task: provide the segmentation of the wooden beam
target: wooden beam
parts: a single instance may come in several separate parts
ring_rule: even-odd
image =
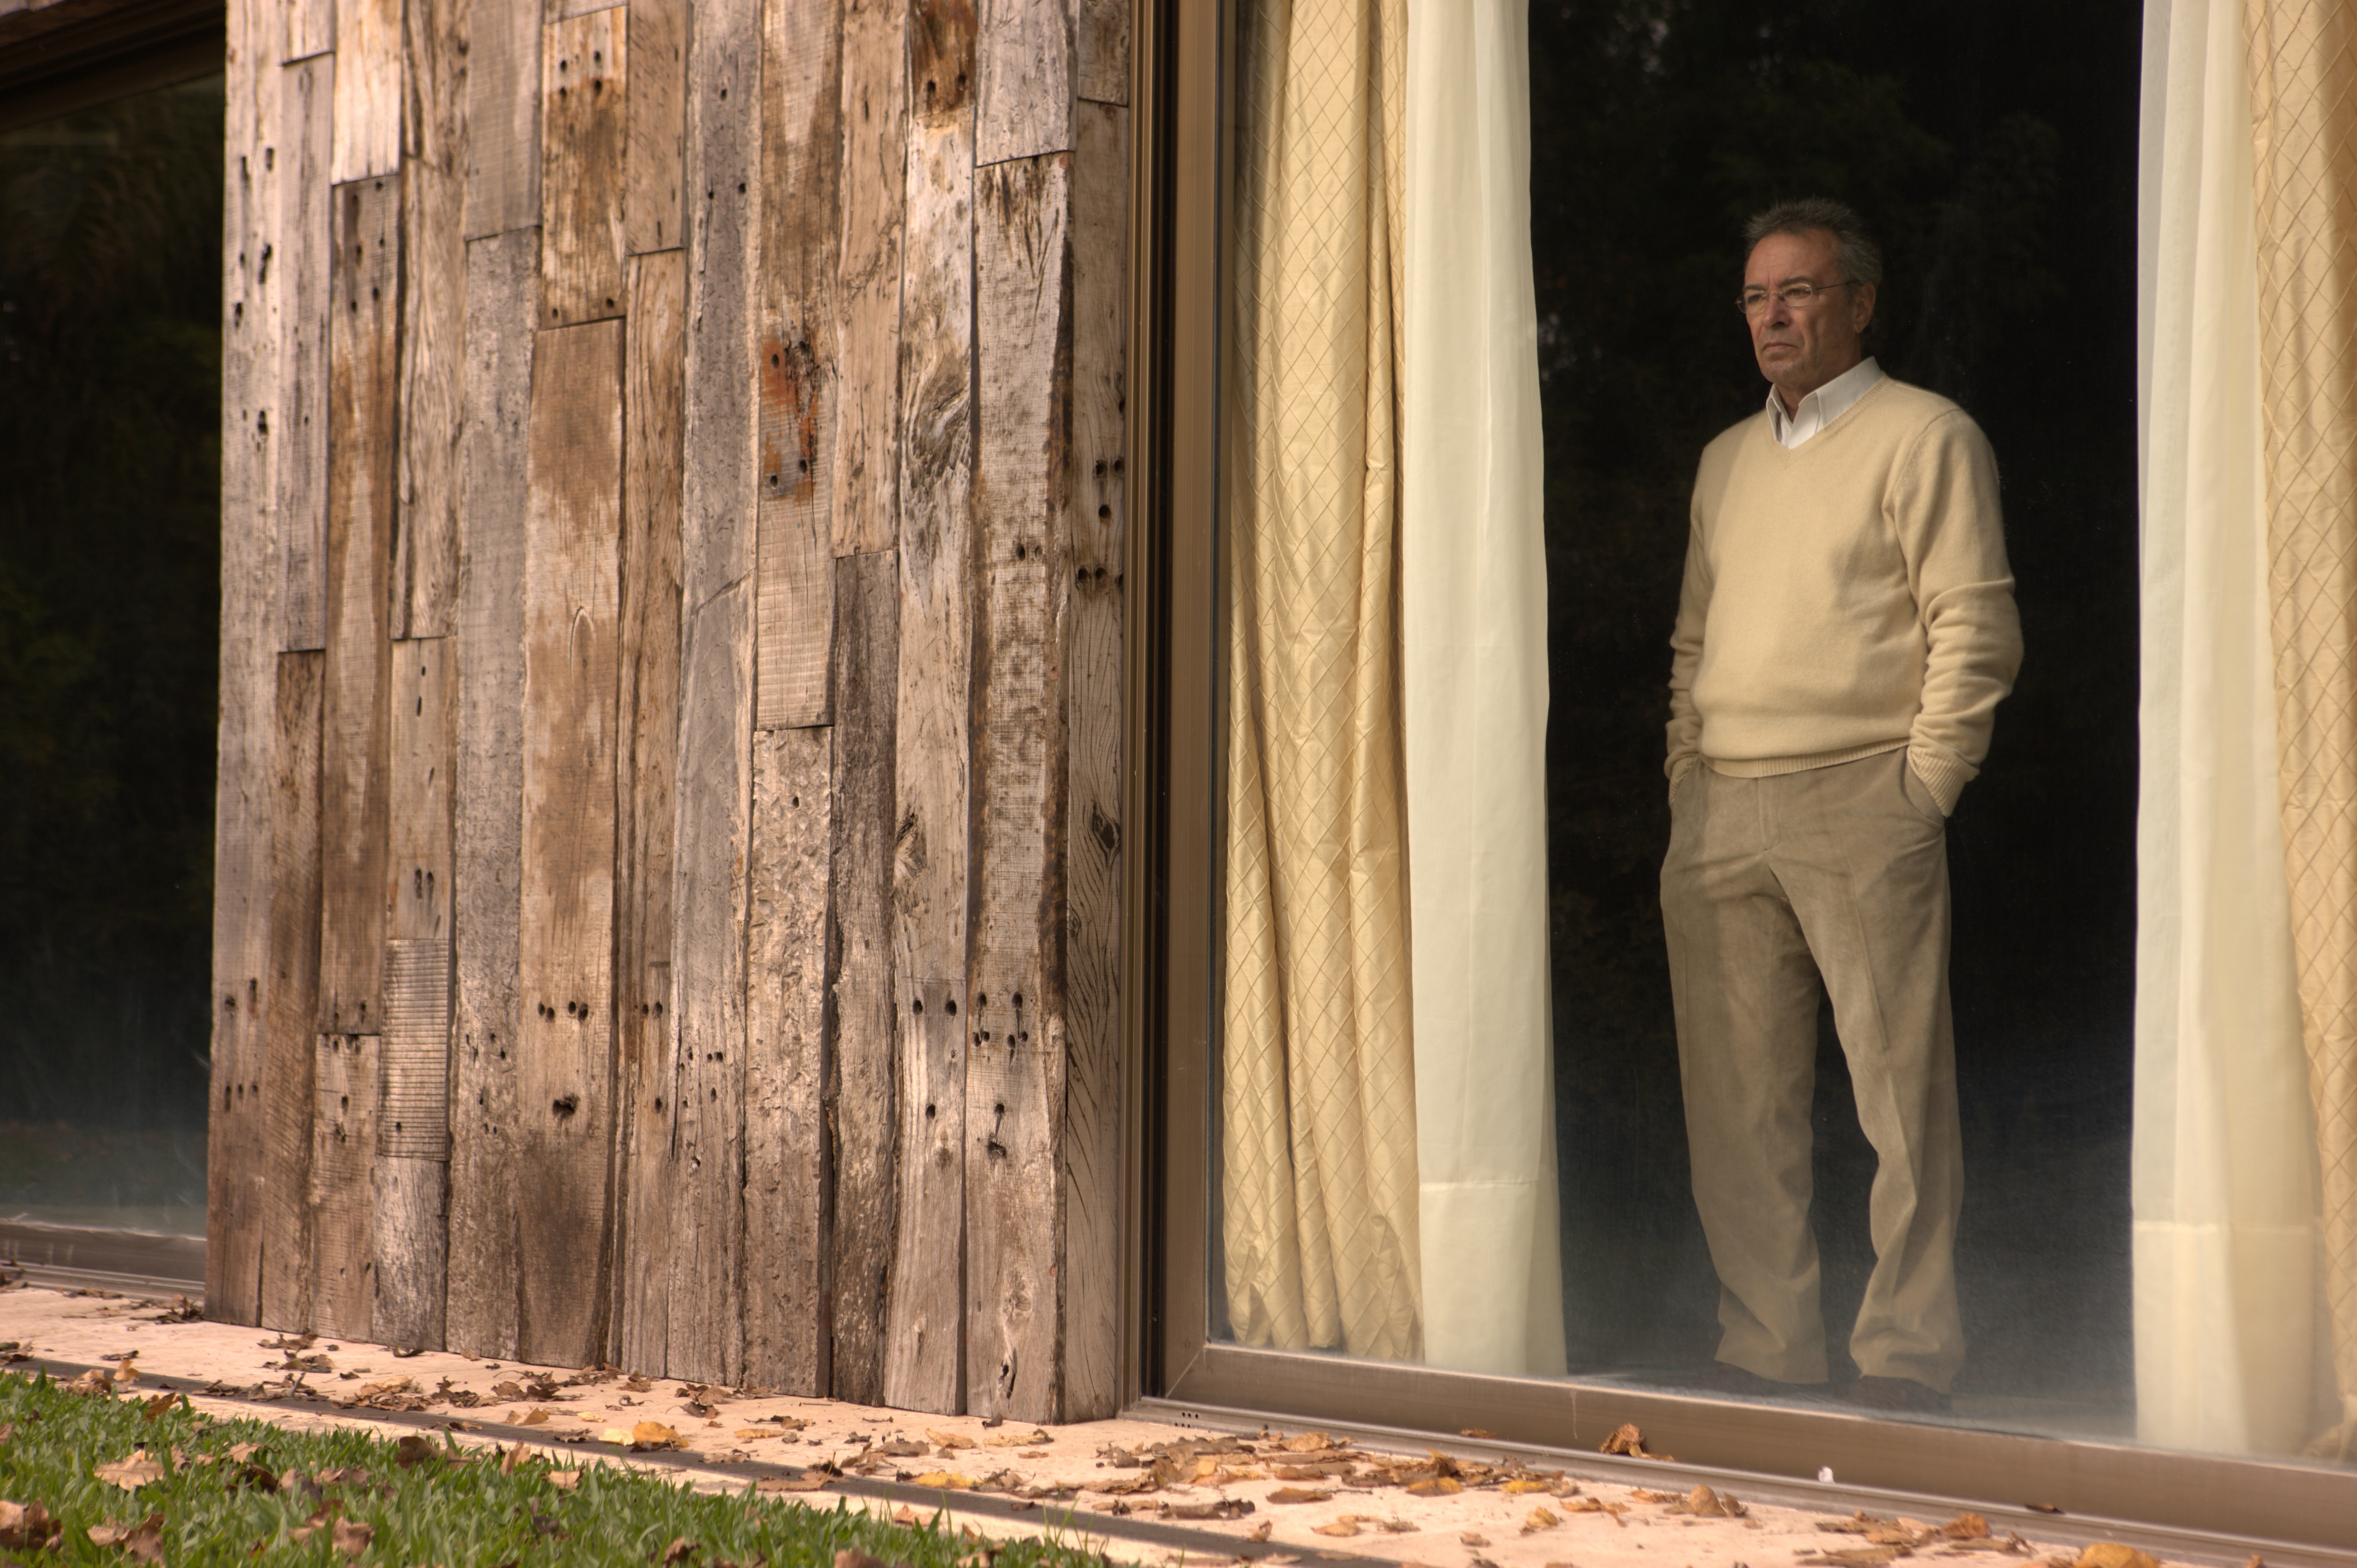
[[[314,1320],[315,1263],[311,1193],[321,891],[319,795],[325,654],[306,650],[276,655],[269,942],[265,1000],[264,1099],[266,1158],[260,1169],[266,1183],[260,1279],[260,1323],[285,1331],[305,1332]]]
[[[278,39],[278,59],[287,63],[328,52],[335,48],[335,0],[279,0],[278,7],[281,29]]]
[[[734,1382],[742,1358],[741,1262],[746,969],[753,679],[753,580],[756,519],[753,294],[757,285],[760,34],[758,0],[706,0],[696,8],[689,75],[686,152],[692,231],[687,318],[682,569],[683,605],[673,981],[682,1073],[673,1133],[684,1180],[673,1211],[673,1254],[666,1366],[672,1376]]]
[[[1071,405],[1074,505],[1070,511],[1065,854],[1066,1084],[1061,1152],[1062,1251],[1058,1277],[1063,1294],[1062,1419],[1108,1419],[1121,1407],[1122,1016],[1125,624],[1123,612],[1126,532],[1126,435],[1130,158],[1126,109],[1087,101],[1076,106],[1071,184],[1073,300]]]
[[[618,838],[617,1014],[621,1079],[617,1160],[619,1224],[612,1358],[623,1366],[660,1372],[667,1353],[671,1206],[674,1188],[672,1128],[678,1077],[671,983],[681,633],[680,573],[686,252],[676,249],[630,259],[625,381],[625,451],[617,795],[622,830]]]
[[[474,5],[469,20],[465,237],[470,241],[527,228],[539,222],[540,130],[543,26],[537,8],[524,3]]]
[[[622,325],[603,321],[540,333],[531,396],[524,570],[522,914],[518,936],[519,992],[524,1013],[517,1079],[517,1167],[529,1177],[516,1187],[520,1358],[546,1364],[578,1367],[597,1359],[604,1346],[608,1230],[608,1166],[613,1116],[612,983],[616,720],[622,450]]]
[[[319,1033],[332,1035],[377,1034],[382,1025],[381,973],[384,936],[389,575],[396,474],[400,179],[391,176],[356,181],[335,188],[336,242],[331,306],[327,560],[328,584],[322,800],[323,905]]]
[[[966,968],[969,704],[973,635],[972,424],[974,114],[971,13],[950,0],[923,0],[911,17],[912,126],[909,158],[901,348],[899,561],[901,581],[896,732],[895,985],[899,1065],[899,1195],[886,1334],[885,1402],[901,1408],[951,1412],[961,1407],[963,1173],[958,1158],[965,1100],[963,1006]]]
[[[985,166],[975,174],[975,352],[980,387],[974,507],[980,583],[974,645],[973,928],[967,972],[970,999],[965,1157],[968,1412],[1034,1421],[1060,1420],[1060,1205],[1047,1198],[1060,1189],[1066,1074],[1062,932],[1065,911],[1065,651],[1072,480],[1070,457],[1073,286],[1070,155],[1052,154]]]
[[[756,344],[759,374],[756,725],[763,730],[828,723],[828,675],[833,618],[833,462],[836,423],[837,289],[842,135],[840,86],[842,39],[839,12],[833,6],[764,0],[759,250],[762,278]]]
[[[828,1383],[829,1317],[823,1042],[833,731],[822,726],[757,732],[753,751],[751,908],[749,918],[745,1199],[745,1385],[809,1395],[823,1394]]]
[[[1078,0],[1075,22],[1076,91],[1080,99],[1110,104],[1127,105],[1130,97],[1131,42],[1130,32],[1134,0]]]
[[[618,6],[549,24],[544,47],[542,171],[542,325],[554,327],[619,316],[623,309],[624,209],[628,123],[627,11]]]
[[[324,648],[326,619],[326,544],[331,276],[335,252],[333,199],[328,175],[332,139],[333,57],[320,56],[284,67],[278,87],[275,149],[265,149],[266,172],[275,176],[277,215],[274,240],[254,262],[260,282],[271,284],[277,339],[279,381],[274,412],[276,530],[281,555],[279,650]]]
[[[403,125],[403,214],[400,475],[391,630],[397,639],[445,637],[457,628],[457,508],[465,280],[464,211],[468,38],[466,0],[412,0],[404,12],[403,65],[413,111]]]
[[[238,0],[229,7],[222,272],[221,589],[207,1174],[207,1311],[221,1322],[256,1322],[266,1212],[266,994],[263,986],[270,940],[274,803],[276,553],[274,535],[271,412],[278,386],[277,320],[271,307],[265,263],[275,232],[276,18],[261,0]]]
[[[678,248],[683,242],[683,153],[688,15],[687,0],[629,0],[628,53],[632,68],[629,100],[625,223],[626,249],[631,255]]]
[[[321,1034],[316,1037],[311,1189],[316,1291],[311,1329],[325,1336],[371,1339],[375,1278],[371,1180],[376,1106],[380,1087],[381,1038],[371,1036]]]
[[[826,1088],[833,1186],[831,1258],[832,1391],[834,1397],[869,1405],[884,1402],[884,1340],[897,1215],[898,1082],[892,952],[896,927],[892,898],[896,822],[895,767],[898,683],[899,575],[897,552],[839,558],[834,691],[827,996],[832,1025]]]
[[[337,184],[393,175],[399,171],[403,112],[403,0],[335,0],[335,112],[331,181]]]
[[[975,104],[974,152],[977,164],[985,165],[1069,150],[1071,145],[1071,113],[1074,91],[1073,25],[1070,0],[979,0],[979,37],[974,57]]]
[[[518,992],[518,928],[521,917],[525,483],[537,291],[537,230],[526,228],[468,244],[462,438],[453,906],[456,1005],[447,1339],[450,1349],[512,1359],[518,1343],[516,1193],[524,1176],[516,1161],[517,1073],[522,1019]]]
[[[837,392],[833,482],[834,548],[836,554],[894,551],[898,542],[900,333],[908,138],[909,5],[906,0],[844,0],[841,116],[843,161],[836,355]]]
[[[446,638],[393,643],[389,879],[384,897],[389,909],[381,1089],[373,1177],[378,1294],[373,1331],[382,1341],[402,1348],[441,1347],[445,1339],[450,1028],[452,999],[452,919],[455,650]]]

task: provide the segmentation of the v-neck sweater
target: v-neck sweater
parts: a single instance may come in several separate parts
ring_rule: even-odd
[[[1987,441],[1971,417],[1946,398],[1886,377],[1798,449],[1778,444],[1765,409],[1717,436],[1703,453],[1695,487],[1681,600],[1674,634],[1667,769],[1674,786],[1697,759],[1727,775],[1766,778],[1906,748],[1910,768],[1948,811],[1986,757],[1996,704],[2010,692],[2021,658],[2021,639],[2003,539],[1997,469]]]

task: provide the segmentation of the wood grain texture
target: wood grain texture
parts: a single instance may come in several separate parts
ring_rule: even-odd
[[[261,0],[235,0],[226,17],[222,284],[221,510],[221,608],[215,813],[208,1146],[207,1308],[222,1322],[256,1322],[265,1236],[268,1082],[264,981],[269,950],[273,856],[277,555],[274,531],[271,408],[277,392],[277,323],[264,271],[275,229],[274,105],[279,75],[277,18]]]
[[[519,991],[524,1012],[517,1085],[517,1166],[530,1176],[511,1196],[517,1208],[520,1358],[571,1367],[594,1361],[604,1347],[608,1152],[613,1117],[612,983],[616,720],[622,450],[622,326],[615,321],[543,330],[536,347],[530,420],[524,564],[522,913],[518,935]]]
[[[901,1409],[955,1413],[963,1405],[963,1146],[965,1132],[965,1028],[959,981],[909,982],[895,976],[899,1041],[898,1081],[899,1123],[895,1143],[899,1206],[883,1355],[884,1404]]]
[[[981,166],[1070,149],[1074,80],[1072,0],[980,0],[975,59],[976,91],[975,158]]]
[[[278,388],[274,410],[276,532],[281,556],[279,650],[324,648],[326,621],[326,548],[331,277],[335,254],[334,201],[328,176],[332,139],[333,56],[319,56],[284,67],[278,85],[276,147],[265,150],[265,171],[274,176],[277,212],[274,239],[255,261],[257,281],[269,285],[276,338]]]
[[[741,1381],[749,1386],[816,1396],[828,1387],[829,1316],[824,1072],[826,940],[831,839],[832,729],[805,727],[756,733],[753,748],[752,863],[749,924],[745,1191],[745,1346]]]
[[[536,6],[484,0],[473,5],[469,21],[464,235],[469,241],[530,227],[540,221],[540,133],[543,25]]]
[[[759,374],[756,725],[762,729],[817,725],[830,720],[827,681],[833,633],[833,464],[837,417],[836,269],[840,246],[841,16],[833,6],[764,0],[759,250],[762,280],[756,343]]]
[[[974,923],[967,975],[971,1004],[966,1112],[967,1409],[1031,1421],[1059,1419],[1060,1205],[1047,1196],[1059,1192],[1065,1092],[1064,988],[1065,640],[1072,490],[1071,421],[1073,288],[1070,155],[1053,154],[986,166],[975,173],[975,349],[979,399],[974,508],[980,576],[974,676]]]
[[[467,0],[412,0],[404,12],[403,65],[408,108],[402,125],[403,261],[401,359],[400,498],[396,523],[392,632],[395,638],[436,638],[455,631],[457,617],[458,458],[465,304],[464,160],[468,74]]]
[[[834,677],[831,886],[827,994],[832,1023],[826,1092],[833,1187],[831,1251],[832,1391],[836,1398],[875,1405],[883,1400],[883,1348],[897,1212],[898,1083],[892,953],[895,927],[892,889],[896,820],[894,783],[899,583],[897,552],[845,556],[837,561],[838,611]]]
[[[622,559],[617,797],[622,829],[618,838],[617,1012],[622,1125],[618,1133],[616,1290],[612,1358],[620,1365],[661,1372],[667,1354],[672,1197],[676,1187],[672,1128],[678,1074],[671,984],[681,633],[680,572],[686,266],[683,250],[631,258],[625,372],[625,497]]]
[[[683,151],[689,13],[687,0],[629,0],[628,55],[631,67],[629,98],[625,220],[626,250],[633,255],[679,247],[683,242]]]
[[[628,12],[619,6],[549,24],[544,45],[542,150],[542,325],[554,327],[620,316],[623,306],[624,207],[628,135]]]
[[[902,256],[908,143],[909,6],[905,0],[843,0],[841,113],[843,153],[841,236],[837,285],[836,419],[832,473],[834,552],[839,555],[895,550],[897,542]]]
[[[899,562],[901,582],[896,728],[895,985],[900,1070],[899,1195],[886,1334],[885,1402],[901,1409],[958,1410],[964,1391],[952,1258],[963,1226],[963,1176],[958,1158],[964,1106],[963,1007],[966,961],[969,721],[973,649],[973,194],[972,30],[954,5],[925,5],[912,18],[912,99],[903,293]]]
[[[331,51],[336,46],[336,0],[279,0],[275,6],[280,28],[278,38],[280,60],[290,62]]]
[[[371,1233],[373,1214],[371,1183],[381,1040],[373,1036],[323,1034],[317,1036],[310,1192],[313,1220],[315,1296],[310,1330],[325,1336],[368,1339],[372,1336],[375,1263]]]
[[[1073,310],[1071,382],[1073,505],[1070,516],[1065,854],[1067,903],[1063,925],[1067,1065],[1061,1164],[1062,1415],[1065,1420],[1107,1419],[1121,1407],[1121,1206],[1123,1198],[1121,976],[1125,776],[1123,768],[1128,303],[1129,156],[1126,109],[1084,102],[1076,107],[1071,183]]]
[[[1074,19],[1076,93],[1079,98],[1103,103],[1126,105],[1130,99],[1132,0],[1076,0],[1076,15]]]
[[[327,552],[328,577],[325,728],[321,786],[323,888],[319,1033],[375,1036],[382,1025],[381,974],[384,938],[389,696],[388,625],[398,415],[397,364],[400,181],[397,176],[362,179],[335,188],[336,263],[332,280]]]
[[[447,1340],[450,1349],[512,1359],[518,1342],[515,1192],[522,1177],[517,1164],[517,1056],[522,1021],[518,988],[523,676],[522,648],[527,453],[537,293],[537,230],[528,228],[469,243],[463,419],[453,901],[456,1003]]]
[[[270,933],[266,972],[264,1087],[267,1152],[260,1280],[261,1324],[284,1330],[305,1331],[312,1320],[315,1274],[310,1177],[313,1141],[321,885],[319,855],[319,789],[324,690],[324,653],[307,650],[275,656],[275,740],[272,783],[274,829],[269,863]]]
[[[401,157],[404,0],[335,0],[335,89],[332,182],[338,184],[397,174]]]
[[[683,609],[673,977],[682,1070],[675,1133],[682,1169],[693,1173],[673,1210],[673,1262],[666,1366],[673,1375],[730,1382],[741,1362],[742,1116],[753,675],[753,583],[756,518],[753,301],[757,284],[760,33],[758,0],[708,0],[697,6],[690,63],[686,155],[692,218],[686,348],[682,570]]]
[[[587,15],[597,11],[618,8],[626,4],[628,0],[543,0],[543,19],[549,23]]]

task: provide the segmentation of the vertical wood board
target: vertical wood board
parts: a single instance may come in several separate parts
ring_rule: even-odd
[[[287,63],[331,51],[336,46],[336,0],[276,0],[278,59]]]
[[[457,507],[465,277],[464,210],[468,0],[411,0],[403,14],[403,61],[409,112],[403,122],[403,306],[400,339],[401,376],[400,488],[391,633],[397,638],[441,638],[455,630],[457,558]]]
[[[284,650],[324,648],[326,616],[326,534],[330,338],[335,317],[329,305],[336,243],[333,197],[328,175],[332,137],[333,56],[319,56],[284,67],[278,86],[276,146],[264,151],[265,166],[275,164],[278,217],[274,245],[266,245],[257,265],[262,282],[276,273],[279,391],[275,409],[275,513],[283,576],[278,648]]]
[[[975,159],[982,166],[1070,150],[1074,85],[1072,0],[979,0],[978,36],[975,55]]]
[[[536,6],[482,0],[473,5],[469,25],[464,235],[470,241],[530,227],[540,221],[540,130],[543,25]]]
[[[371,1180],[379,1071],[379,1038],[368,1036],[323,1034],[317,1036],[311,1170],[316,1291],[311,1330],[324,1336],[367,1339],[372,1337],[375,1273]]]
[[[335,38],[334,129],[331,182],[337,184],[397,174],[401,156],[404,0],[336,0]]]
[[[624,201],[628,128],[628,12],[619,6],[551,23],[544,45],[542,151],[542,325],[554,327],[619,316],[623,308]]]
[[[1078,0],[1075,21],[1076,94],[1082,100],[1125,106],[1130,99],[1132,0]]]
[[[909,5],[902,0],[845,0],[842,28],[841,123],[843,162],[838,288],[834,448],[831,472],[834,545],[835,554],[892,551],[897,547],[902,254],[908,145]]]
[[[678,248],[683,242],[685,75],[689,17],[687,0],[630,0],[627,48],[630,64],[625,208],[625,245],[631,255]]]
[[[897,1167],[899,1197],[884,1350],[884,1402],[895,1408],[952,1413],[961,1411],[965,1382],[963,1153],[965,1132],[965,1029],[959,981],[911,982],[895,975],[899,1036]]]
[[[319,798],[324,690],[324,653],[308,650],[275,656],[275,740],[272,783],[274,831],[269,863],[270,933],[266,972],[265,1055],[266,1198],[261,1263],[261,1324],[285,1331],[308,1330],[313,1317],[315,1269],[311,1196],[320,916]]]

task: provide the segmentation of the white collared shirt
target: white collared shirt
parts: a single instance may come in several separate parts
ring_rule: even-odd
[[[1778,392],[1771,386],[1767,400],[1773,437],[1787,450],[1798,448],[1842,415],[1884,377],[1876,360],[1870,357],[1803,397],[1789,415]]]

